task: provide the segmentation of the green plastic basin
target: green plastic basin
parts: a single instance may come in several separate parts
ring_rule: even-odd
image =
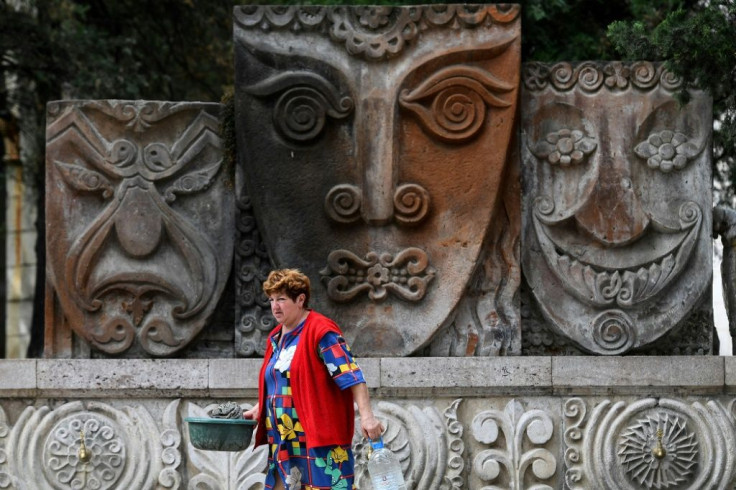
[[[236,419],[198,418],[188,417],[183,420],[188,423],[190,440],[194,447],[198,449],[216,451],[241,451],[246,449],[250,443],[256,422],[252,420]]]

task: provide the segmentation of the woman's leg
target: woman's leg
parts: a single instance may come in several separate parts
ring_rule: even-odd
[[[285,490],[285,488],[278,471],[276,471],[275,474],[275,484],[273,488],[273,490]]]

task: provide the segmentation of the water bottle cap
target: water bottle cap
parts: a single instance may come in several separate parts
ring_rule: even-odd
[[[371,440],[371,447],[375,450],[380,449],[384,447],[383,441],[381,437],[377,438],[379,439]]]

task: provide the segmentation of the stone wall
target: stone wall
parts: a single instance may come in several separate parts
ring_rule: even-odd
[[[387,428],[385,440],[398,455],[412,490],[513,488],[522,489],[719,489],[732,488],[736,480],[736,419],[733,412],[736,398],[736,360],[728,357],[669,357],[364,358],[360,361],[372,391],[374,410]],[[0,365],[0,488],[36,490],[78,488],[119,489],[261,489],[266,458],[265,447],[230,453],[198,450],[190,446],[184,416],[203,416],[208,405],[235,399],[245,407],[256,400],[258,359],[162,360],[47,360],[3,361]],[[356,435],[357,483],[361,490],[369,489],[364,442]],[[93,459],[83,464],[77,456],[82,430]]]

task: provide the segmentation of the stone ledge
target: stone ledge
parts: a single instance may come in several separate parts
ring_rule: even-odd
[[[624,394],[656,394],[660,393],[707,394],[723,393],[725,386],[725,374],[724,359],[720,357],[676,356],[648,357],[633,357],[558,357],[552,359],[552,379],[555,395]]]
[[[408,397],[417,396],[466,396],[470,397],[551,395],[558,396],[593,395],[642,395],[729,394],[736,393],[736,358],[713,357],[589,357],[418,358],[359,358],[370,388],[378,396]],[[47,397],[84,398],[183,396],[203,398],[256,397],[260,359],[178,359],[150,360],[31,359],[27,360],[0,360],[0,398]]]
[[[61,396],[90,397],[132,395],[145,397],[201,395],[209,389],[209,361],[193,359],[171,360],[130,359],[116,360],[111,359],[99,360],[86,359],[70,360],[60,360],[42,359],[38,361],[37,376],[37,385],[39,392],[46,396]]]
[[[26,359],[22,360],[4,360],[0,361],[0,396],[8,396],[19,397],[34,396],[37,388],[37,360],[33,359]]]
[[[551,357],[491,357],[487,358],[381,358],[380,394],[413,395],[424,393],[442,394],[444,396],[542,394],[551,393]]]

